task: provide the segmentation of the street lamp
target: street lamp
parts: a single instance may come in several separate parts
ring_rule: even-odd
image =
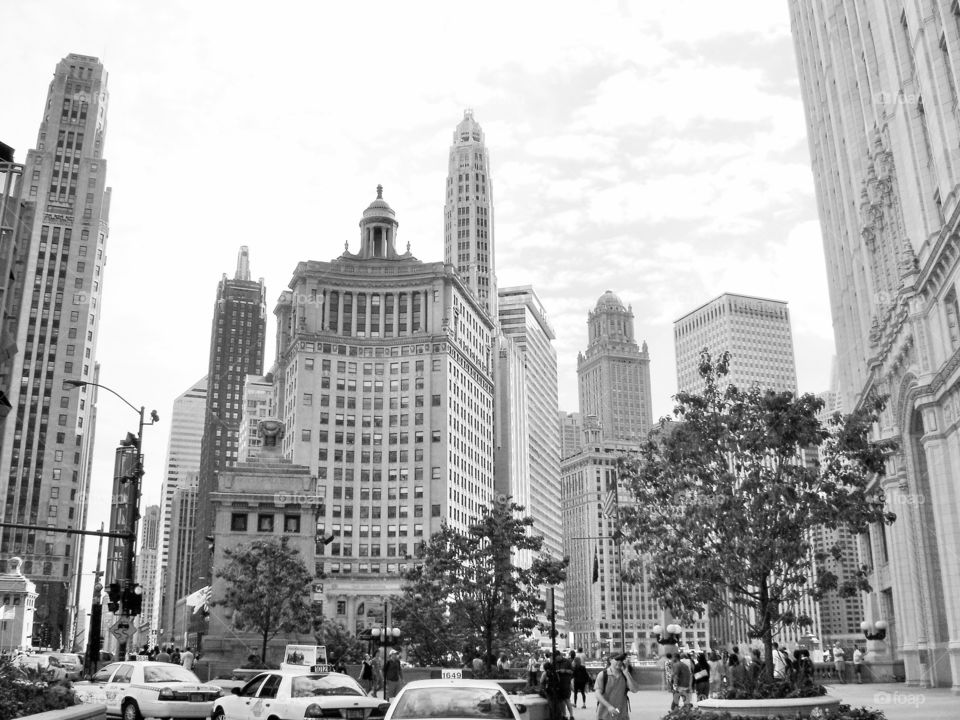
[[[885,639],[888,626],[887,622],[883,620],[879,620],[873,623],[866,621],[861,622],[860,628],[863,632],[866,639],[870,641],[881,641]]]
[[[142,450],[143,427],[159,422],[159,416],[156,410],[150,411],[150,422],[145,421],[145,406],[136,407],[116,391],[109,387],[95,382],[68,379],[63,382],[65,387],[77,388],[96,387],[107,391],[119,399],[134,411],[140,417],[136,436],[128,432],[125,438],[120,442],[120,446],[136,448],[136,463],[133,472],[128,476],[121,478],[121,482],[132,482],[130,494],[133,506],[128,518],[126,550],[124,554],[124,581],[127,590],[122,597],[122,614],[128,616],[139,615],[142,590],[134,583],[136,543],[138,528],[141,481],[144,472],[143,467],[144,456]],[[127,641],[118,642],[120,659],[126,659]]]
[[[370,629],[371,643],[383,647],[383,667],[386,668],[387,660],[387,647],[401,644],[401,629],[397,627],[392,628],[388,626],[390,619],[390,611],[389,602],[386,601],[384,611],[384,627],[374,627]],[[384,699],[387,700],[387,689],[386,680],[384,677]]]
[[[663,645],[678,645],[683,631],[682,627],[676,624],[670,624],[665,627],[666,635],[663,634],[664,628],[658,624],[652,628],[653,633],[656,637],[657,644]]]

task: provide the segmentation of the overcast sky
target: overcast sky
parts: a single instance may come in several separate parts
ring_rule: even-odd
[[[1,50],[0,140],[15,147],[20,162],[35,144],[49,80],[58,60],[72,51],[100,57],[108,71],[107,181],[113,190],[98,353],[102,382],[161,415],[161,423],[145,431],[145,499],[158,502],[172,401],[206,372],[214,296],[221,273],[233,274],[238,246],[249,245],[253,277],[265,278],[269,301],[267,368],[274,355],[273,305],[300,260],[330,260],[359,239],[358,221],[380,182],[399,222],[398,245],[425,261],[443,260],[444,179],[453,129],[469,107],[484,129],[491,162],[499,286],[533,284],[557,333],[561,409],[577,411],[576,356],[586,345],[586,315],[608,288],[634,307],[637,335],[650,345],[654,416],[668,413],[676,386],[672,321],[726,290],[785,300],[791,309],[800,390],[820,391],[828,388],[833,344],[823,256],[786,0],[630,2],[300,2],[18,2],[5,4]],[[122,404],[101,396],[93,492],[109,496],[113,446],[137,420]]]

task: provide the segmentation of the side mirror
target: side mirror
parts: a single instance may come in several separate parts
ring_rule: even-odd
[[[240,693],[241,689],[238,687],[234,687],[231,689],[231,693],[235,695],[240,695]]]
[[[524,704],[519,703],[514,705],[518,713],[522,714],[527,712],[527,706]]]

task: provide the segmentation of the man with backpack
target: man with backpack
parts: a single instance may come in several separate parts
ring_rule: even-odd
[[[674,659],[672,670],[671,682],[673,695],[671,707],[671,710],[678,709],[682,697],[684,704],[692,705],[692,697],[693,691],[692,687],[693,679],[691,667],[688,663],[684,662],[682,650]]]
[[[561,677],[555,661],[544,662],[544,668],[540,680],[540,694],[547,702],[549,720],[563,720],[566,707],[567,700],[564,696]]]

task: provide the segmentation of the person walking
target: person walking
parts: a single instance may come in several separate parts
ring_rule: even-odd
[[[626,654],[621,653],[610,657],[608,666],[598,674],[595,684],[595,692],[598,702],[598,720],[629,720],[629,704],[628,691],[638,691],[639,687],[635,683],[625,664]]]
[[[384,695],[384,699],[387,700],[396,695],[403,682],[403,675],[398,652],[395,650],[391,651],[383,670],[385,686]]]
[[[834,648],[833,653],[835,671],[839,682],[846,684],[846,667],[844,651],[837,642]]]
[[[187,646],[184,651],[181,655],[181,663],[184,668],[188,670],[192,671],[195,663],[195,656],[190,647],[191,646]]]
[[[382,665],[379,654],[375,654],[372,658],[371,664],[373,673],[373,690],[372,694],[375,698],[378,692],[383,689],[385,693],[385,685]]]
[[[671,706],[671,710],[677,709],[683,700],[683,704],[692,704],[692,674],[690,666],[685,662],[682,656],[683,651],[679,651],[672,664],[671,685],[673,696]]]
[[[536,688],[538,684],[540,674],[542,670],[540,660],[536,654],[531,654],[528,660],[527,666],[528,676],[528,681],[531,688]]]
[[[585,690],[591,679],[582,658],[578,655],[573,659],[573,706],[576,707],[578,695],[582,696],[582,707],[586,709],[586,697]]]
[[[171,655],[165,646],[156,656],[155,660],[158,662],[171,663]]]
[[[373,688],[373,667],[371,663],[371,657],[368,653],[364,653],[358,678],[358,682],[367,694],[370,695]]]
[[[710,698],[719,698],[722,689],[724,672],[722,659],[716,650],[711,650],[708,658],[709,680],[709,688],[708,690]]]
[[[859,646],[855,646],[852,657],[854,671],[857,683],[862,683],[862,674],[864,659],[864,655]]]
[[[711,675],[709,665],[705,653],[699,652],[696,656],[693,669],[694,686],[697,696],[698,701],[708,698],[710,688],[710,679]]]
[[[556,657],[554,660],[545,662],[540,680],[540,694],[547,702],[548,716],[549,720],[561,720],[565,717],[566,701],[563,691],[561,677],[556,664]]]

